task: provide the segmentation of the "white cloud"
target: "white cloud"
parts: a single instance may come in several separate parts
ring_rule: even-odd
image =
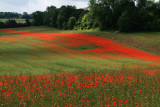
[[[14,1],[17,3],[13,3],[15,4],[9,2],[10,0],[4,0],[0,1],[0,11],[9,11],[14,12],[12,11],[19,12],[19,13],[26,12],[31,13],[38,10],[43,11],[45,11],[47,6],[49,6],[53,5],[59,8],[60,7],[63,5],[74,5],[78,8],[86,8],[88,5],[88,1],[90,0],[23,0],[19,1],[21,0],[13,0],[11,1]],[[21,2],[24,1],[25,4],[23,4],[23,2]]]

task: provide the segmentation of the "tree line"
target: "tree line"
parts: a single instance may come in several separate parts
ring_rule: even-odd
[[[87,17],[93,17],[89,19],[95,19],[93,20],[87,20],[89,21],[91,26],[89,27],[100,27],[100,29],[117,29],[121,31],[127,32],[134,31],[160,31],[160,1],[156,2],[154,1],[156,0],[97,0],[90,0],[89,6],[90,12],[87,13]],[[97,24],[97,26],[93,26],[96,24]]]
[[[82,29],[80,30],[89,29],[95,29],[106,30],[111,29],[118,30],[123,32],[142,31],[160,31],[160,2],[156,2],[153,0],[90,0],[89,3],[88,9],[78,9],[77,10],[75,6],[63,6],[59,8],[54,7],[56,6],[51,6],[47,8],[45,12],[42,12],[38,11],[33,13],[32,15],[34,20],[33,25],[39,25],[37,26],[43,25],[47,25],[51,27],[59,28],[64,29]]]
[[[153,0],[90,0],[88,8],[84,9],[78,9],[74,6],[69,6],[69,5],[58,8],[54,6],[50,6],[44,11],[38,11],[34,12],[30,15],[26,14],[28,13],[23,13],[23,17],[26,19],[32,18],[33,20],[32,25],[35,26],[48,25],[46,26],[62,29],[68,29],[72,30],[73,29],[78,30],[76,29],[85,30],[91,29],[108,30],[117,30],[123,32],[144,31],[160,31],[160,1],[156,2]],[[0,16],[1,18],[1,13]]]
[[[80,29],[78,28],[81,23],[82,19],[85,14],[89,12],[87,9],[78,9],[74,6],[71,6],[67,5],[69,6],[62,6],[59,8],[57,8],[54,6],[47,7],[46,11],[45,12],[37,11],[32,14],[33,20],[34,18],[33,23],[33,25],[37,26],[46,25],[52,27],[63,29]]]
[[[28,12],[23,12],[23,14],[21,14],[14,12],[0,12],[0,19],[6,19],[4,20],[8,19],[8,20],[4,22],[5,21],[0,20],[0,28],[6,28],[21,27],[26,27],[31,25],[31,23],[29,19],[33,18],[32,17],[32,15],[27,13]],[[17,23],[16,20],[19,19],[25,19],[25,23]]]
[[[28,14],[27,12],[23,12],[22,14],[15,12],[0,12],[0,19],[14,19],[12,18],[17,19],[31,19],[32,18],[32,14]]]
[[[0,28],[9,28],[22,27],[26,27],[31,26],[31,23],[29,19],[25,19],[25,23],[17,23],[16,20],[10,19],[8,19],[8,20],[4,22],[0,21]]]

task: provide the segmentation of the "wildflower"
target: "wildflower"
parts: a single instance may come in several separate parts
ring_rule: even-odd
[[[76,94],[78,93],[74,92],[75,95],[78,95]]]
[[[115,100],[118,98],[115,97],[111,99]]]
[[[7,93],[8,91],[2,89],[1,91]]]
[[[32,99],[33,103],[35,100],[33,97]]]
[[[116,101],[111,103],[114,104],[112,105],[117,106],[117,102]]]
[[[124,103],[127,103],[129,101],[125,100]]]
[[[84,102],[83,98],[80,102]]]
[[[44,97],[44,95],[42,94],[39,95],[42,97]]]

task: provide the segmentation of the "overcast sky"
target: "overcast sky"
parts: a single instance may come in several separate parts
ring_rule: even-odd
[[[86,8],[88,5],[88,1],[90,0],[0,0],[0,12],[16,12],[20,13],[25,12],[31,13],[38,10],[42,11],[46,10],[46,7],[49,6],[53,5],[57,7],[59,7],[63,5],[74,5],[78,8]]]

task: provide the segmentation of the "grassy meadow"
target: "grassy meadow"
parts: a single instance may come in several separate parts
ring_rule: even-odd
[[[68,107],[81,106],[102,106],[106,107],[119,106],[117,107],[125,106],[134,107],[138,106],[151,107],[160,107],[160,60],[160,32],[122,33],[115,33],[111,31],[103,31],[91,30],[85,31],[61,30],[42,26],[40,27],[35,27],[13,28],[9,29],[15,31],[0,31],[0,99],[0,106],[24,106],[28,107],[35,106],[58,106],[62,107],[64,106]]]

